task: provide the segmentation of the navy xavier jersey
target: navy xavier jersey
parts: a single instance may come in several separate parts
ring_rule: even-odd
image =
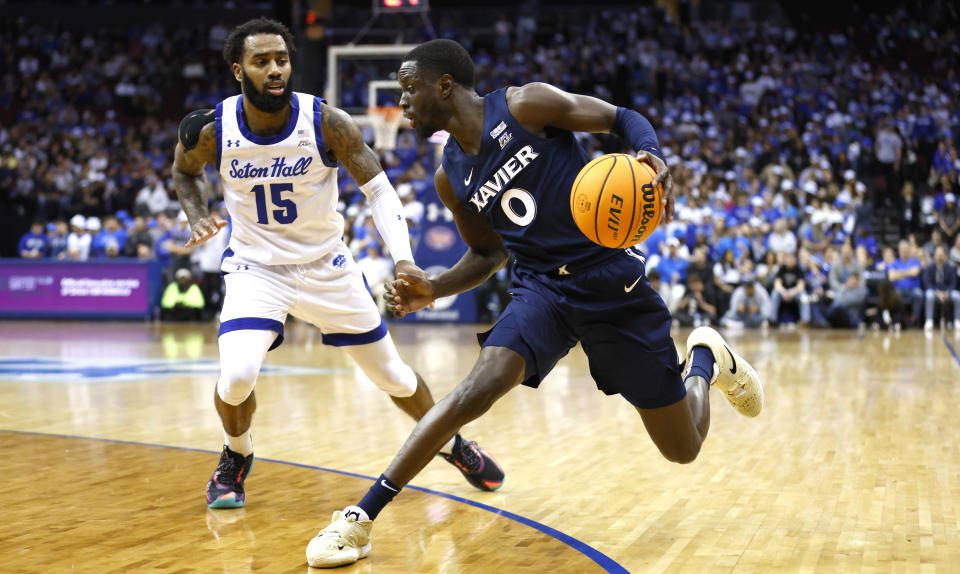
[[[514,118],[507,107],[506,88],[492,92],[484,97],[484,123],[480,152],[476,155],[466,154],[452,136],[444,147],[442,165],[458,199],[472,211],[486,216],[493,229],[500,234],[506,247],[516,258],[518,264],[538,272],[552,272],[567,264],[571,269],[609,257],[616,252],[593,243],[579,231],[570,212],[569,196],[574,180],[589,159],[570,131],[561,131],[553,137],[541,138],[529,133]]]

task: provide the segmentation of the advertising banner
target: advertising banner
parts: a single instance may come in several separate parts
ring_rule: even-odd
[[[72,262],[16,259],[0,259],[0,317],[13,318],[150,318],[159,300],[161,277],[158,263],[130,259]]]

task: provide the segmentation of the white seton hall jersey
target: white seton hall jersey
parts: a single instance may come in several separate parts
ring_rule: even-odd
[[[317,260],[335,248],[343,233],[343,217],[337,212],[338,190],[336,165],[327,158],[321,135],[321,98],[296,92],[291,97],[292,114],[289,123],[279,135],[264,137],[255,135],[246,126],[242,111],[242,95],[228,98],[217,105],[215,120],[217,140],[217,167],[223,182],[225,202],[231,217],[232,230],[227,256],[253,263],[268,265],[297,264]]]

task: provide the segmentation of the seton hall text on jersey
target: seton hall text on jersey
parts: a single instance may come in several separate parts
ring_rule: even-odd
[[[492,179],[485,182],[469,200],[480,211],[486,206],[490,199],[494,197],[521,171],[532,161],[539,156],[530,145],[526,145],[501,165]]]
[[[275,178],[282,177],[286,178],[307,175],[309,167],[313,160],[313,157],[300,157],[291,165],[287,165],[287,157],[275,157],[271,166],[263,166],[259,167],[250,162],[240,165],[240,159],[231,160],[229,176],[238,179],[261,178]]]

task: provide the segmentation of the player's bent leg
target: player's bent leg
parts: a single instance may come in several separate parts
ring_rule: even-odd
[[[648,434],[663,456],[669,461],[684,464],[692,462],[696,459],[709,430],[710,418],[709,391],[709,382],[716,365],[708,351],[705,355],[692,355],[687,358],[684,371],[681,376],[685,395],[674,403],[653,407],[634,404],[641,416]],[[677,350],[678,360],[683,368],[682,358]],[[630,401],[630,397],[624,396]]]
[[[206,501],[210,508],[237,508],[245,505],[244,481],[252,469],[254,460],[249,430],[256,403],[253,391],[264,355],[276,338],[276,332],[260,330],[238,330],[222,334],[219,339],[221,366],[221,373],[214,396],[214,403],[223,423],[225,442],[218,465],[207,484]]]
[[[448,395],[439,401],[419,422],[385,474],[402,487],[427,464],[431,457],[438,454],[458,468],[470,484],[481,490],[495,490],[502,485],[504,473],[497,461],[483,450],[474,442],[465,440],[456,433],[460,427],[478,418],[490,408],[494,402],[523,380],[525,369],[525,362],[522,356],[509,348],[491,346],[481,349],[480,355],[470,374]],[[451,438],[455,438],[453,452],[449,454],[439,452]]]
[[[389,334],[384,338],[369,344],[345,347],[345,349],[370,379],[389,394],[395,404],[415,420],[419,421],[434,405],[432,394],[421,376],[402,361]],[[467,441],[457,433],[453,439],[443,446],[439,456],[459,469],[470,484],[481,490],[495,490],[501,486],[504,474],[499,464],[473,441]],[[411,381],[415,390],[411,393]]]
[[[363,372],[375,385],[393,398],[395,403],[416,420],[434,404],[426,386],[412,368],[401,359],[389,333],[382,338],[368,344],[343,346],[343,348]],[[403,400],[417,397],[419,401]]]
[[[664,457],[669,461],[684,464],[693,462],[698,456],[709,425],[709,404],[707,398],[707,382],[701,377],[692,377],[688,389],[688,395],[674,404],[652,409],[637,408],[649,435]],[[695,418],[696,413],[701,416]]]
[[[315,567],[334,567],[354,562],[368,555],[371,549],[370,540],[372,521],[403,487],[416,476],[454,435],[461,426],[481,416],[498,399],[521,382],[525,371],[525,360],[517,353],[507,348],[490,346],[482,349],[479,358],[470,375],[449,395],[437,403],[420,421],[385,473],[377,481],[359,504],[334,513],[332,522],[312,539],[305,552],[309,565]]]
[[[370,380],[382,390],[393,396],[402,398],[412,396],[416,392],[418,384],[417,376],[411,367],[404,362],[397,351],[391,336],[388,332],[384,337],[370,343],[357,345],[348,345],[342,347],[352,358]]]
[[[412,395],[403,397],[390,395],[392,402],[400,408],[405,413],[417,422],[435,403],[431,391],[423,379],[419,374],[414,372],[417,382],[416,390]]]
[[[217,383],[217,395],[224,404],[236,407],[242,404],[252,392],[265,355],[277,336],[274,331],[264,330],[237,330],[222,334],[218,340],[220,352],[220,376]],[[236,429],[242,431],[246,429]]]
[[[718,367],[710,383],[723,391],[724,396],[739,413],[748,417],[755,417],[761,412],[764,400],[763,387],[758,375],[752,366],[731,348],[717,331],[708,327],[700,327],[691,332],[686,342],[688,356],[696,346],[706,347],[711,351]]]

